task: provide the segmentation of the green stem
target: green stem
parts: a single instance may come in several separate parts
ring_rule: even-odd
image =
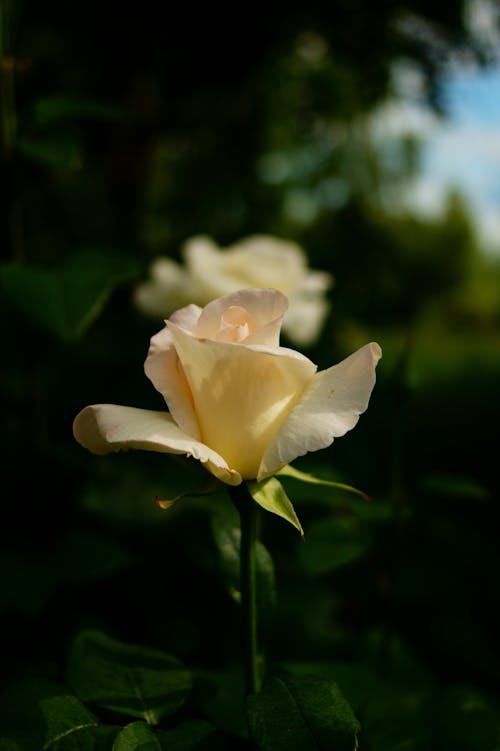
[[[258,647],[257,589],[256,584],[256,549],[257,527],[257,505],[247,490],[246,485],[242,485],[229,489],[232,499],[240,515],[241,532],[240,555],[240,578],[242,613],[242,621],[245,681],[247,694],[256,693],[260,690],[261,683],[259,666]]]

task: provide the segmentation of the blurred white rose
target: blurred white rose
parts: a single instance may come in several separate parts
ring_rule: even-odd
[[[158,258],[150,265],[150,279],[138,285],[134,294],[135,305],[144,313],[164,318],[180,306],[190,303],[204,305],[213,300],[244,288],[275,288],[289,298],[289,307],[282,328],[290,340],[303,345],[311,344],[319,334],[329,307],[325,294],[334,282],[332,276],[328,272],[309,270],[306,255],[300,246],[295,243],[266,235],[253,235],[224,249],[219,248],[208,236],[197,236],[187,240],[182,250],[184,266],[166,258]]]

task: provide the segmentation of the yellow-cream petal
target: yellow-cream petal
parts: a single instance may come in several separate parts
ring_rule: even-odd
[[[378,344],[370,343],[361,348],[338,364],[315,375],[302,397],[295,407],[288,415],[265,452],[258,473],[258,479],[271,474],[297,457],[329,446],[335,438],[343,435],[354,427],[358,421],[360,414],[366,410],[375,381],[375,371],[376,365],[381,356],[381,350]]]
[[[85,448],[96,454],[105,454],[125,449],[138,449],[191,456],[205,464],[210,471],[225,483],[233,485],[241,483],[241,476],[230,468],[222,457],[209,447],[187,435],[178,427],[171,416],[166,412],[160,412],[110,404],[99,404],[86,407],[76,416],[73,425],[73,433],[76,440]]]
[[[192,393],[197,420],[200,427],[200,440],[224,458],[230,467],[240,473],[245,480],[255,478],[265,451],[288,414],[295,405],[315,374],[316,367],[311,361],[293,350],[195,339],[169,321],[168,325]]]
[[[166,327],[152,337],[147,357],[144,366],[145,373],[158,391],[162,394],[175,421],[184,432],[196,440],[200,440],[200,431],[193,405],[192,395],[172,340],[172,335]],[[178,312],[188,311],[196,306],[190,306]],[[184,315],[180,320],[186,320]]]

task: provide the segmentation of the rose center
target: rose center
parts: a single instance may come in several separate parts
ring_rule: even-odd
[[[251,316],[245,308],[238,306],[229,306],[221,316],[219,330],[215,338],[216,341],[235,342],[240,342],[247,338],[255,329],[255,324]]]

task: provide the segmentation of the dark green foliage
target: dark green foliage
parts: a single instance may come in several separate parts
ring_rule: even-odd
[[[297,678],[285,677],[271,677],[259,694],[251,695],[248,699],[248,714],[252,737],[261,751],[279,751],[293,748],[297,751],[337,749],[341,751],[353,751],[357,746],[357,735],[359,731],[359,724],[350,707],[334,683],[312,677]]]
[[[150,724],[157,724],[162,717],[172,714],[183,704],[192,686],[191,674],[177,659],[149,648],[120,643],[96,631],[84,631],[77,636],[70,651],[68,662],[68,681],[80,698],[85,702],[123,714],[143,718]]]

